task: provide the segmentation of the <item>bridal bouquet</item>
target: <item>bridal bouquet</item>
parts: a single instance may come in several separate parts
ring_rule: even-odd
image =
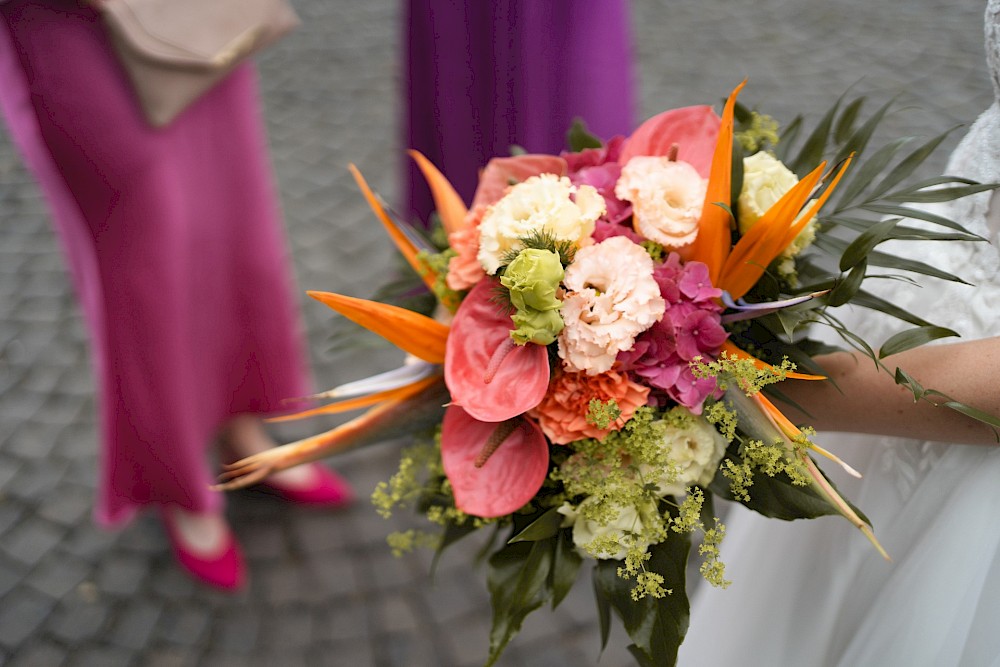
[[[603,642],[607,640],[612,609],[625,624],[636,660],[643,665],[673,665],[689,619],[685,574],[690,551],[696,549],[702,576],[714,586],[727,586],[719,549],[725,532],[712,510],[715,495],[741,503],[765,515],[784,520],[840,513],[881,550],[864,515],[841,496],[812,459],[815,455],[839,462],[773,405],[781,382],[823,381],[813,356],[831,349],[804,336],[805,325],[823,322],[879,363],[883,357],[955,332],[926,322],[862,289],[872,266],[958,280],[928,265],[874,250],[886,239],[976,240],[947,219],[906,205],[971,195],[988,187],[950,177],[903,185],[943,136],[905,153],[896,141],[857,165],[885,108],[860,124],[860,102],[836,105],[802,142],[798,120],[781,131],[773,120],[737,104],[739,86],[729,97],[720,117],[707,105],[667,111],[645,122],[629,137],[600,142],[578,125],[570,132],[571,153],[496,158],[486,166],[469,209],[429,160],[413,154],[432,188],[442,229],[435,242],[391,216],[352,166],[363,193],[425,290],[398,289],[382,302],[316,292],[310,295],[409,353],[403,368],[326,392],[336,402],[292,417],[371,407],[366,414],[327,433],[238,462],[227,475],[229,487],[251,483],[270,472],[360,444],[425,433],[403,453],[399,472],[373,494],[380,513],[410,504],[438,528],[392,535],[390,545],[399,552],[423,545],[440,550],[474,531],[491,532],[487,577],[494,615],[487,665],[494,663],[531,611],[564,600],[585,562],[591,562]],[[874,350],[842,325],[830,310],[848,303],[881,311],[914,325]],[[924,390],[900,370],[896,377],[919,397]],[[899,225],[904,216],[932,223],[921,228]],[[434,296],[417,306],[416,293]]]

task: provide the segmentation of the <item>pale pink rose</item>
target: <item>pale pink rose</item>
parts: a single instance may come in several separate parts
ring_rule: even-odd
[[[707,183],[690,164],[680,161],[673,161],[666,157],[638,156],[633,158],[625,165],[615,190],[616,196],[633,204],[633,224],[638,233],[669,248],[677,248],[691,243],[696,237],[706,194]]]

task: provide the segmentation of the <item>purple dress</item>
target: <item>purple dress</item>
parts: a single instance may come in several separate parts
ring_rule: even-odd
[[[489,2],[458,0],[408,0],[404,25],[406,52],[404,94],[407,102],[404,144],[423,153],[445,174],[468,204],[474,191],[480,170],[491,157],[510,155],[510,146],[517,144],[530,152],[557,153],[565,148],[565,135],[574,117],[583,118],[592,133],[604,139],[633,130],[634,106],[631,33],[627,0],[496,0]],[[429,191],[417,169],[408,163],[404,175],[404,213],[412,220],[425,221],[432,208]]]
[[[102,430],[99,485],[95,516],[104,525],[121,524],[147,504],[174,504],[196,512],[220,508],[222,496],[208,489],[214,478],[206,452],[219,428],[237,414],[274,412],[283,398],[304,395],[307,379],[277,203],[270,174],[253,70],[244,66],[161,131],[147,126],[93,9],[69,0],[15,0],[0,5],[0,104],[15,141],[46,196],[90,332]]]

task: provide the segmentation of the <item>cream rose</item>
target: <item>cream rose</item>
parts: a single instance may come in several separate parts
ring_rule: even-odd
[[[650,500],[643,508],[615,506],[617,514],[614,520],[606,524],[593,520],[584,518],[583,514],[586,507],[597,502],[597,497],[588,497],[576,507],[565,502],[557,511],[566,517],[562,526],[573,526],[573,541],[578,550],[584,555],[604,559],[623,560],[628,552],[624,540],[625,534],[641,535],[643,531],[643,516],[651,516],[656,513],[656,506]],[[595,539],[611,537],[620,544],[620,548],[614,552],[601,551],[595,554],[587,549]],[[650,541],[642,541],[637,544],[644,550],[650,545]]]
[[[691,414],[690,425],[685,428],[668,427],[663,443],[670,460],[676,467],[678,473],[675,479],[663,479],[656,482],[661,496],[670,495],[680,496],[685,494],[687,487],[694,485],[707,486],[715,476],[720,461],[725,453],[727,442],[706,419]]]
[[[672,161],[666,157],[637,156],[627,162],[616,185],[615,193],[618,198],[632,203],[635,230],[644,237],[671,248],[683,246],[692,242],[696,237],[706,195],[707,183],[690,164],[680,161]]]
[[[746,234],[763,215],[769,209],[799,181],[796,175],[774,156],[769,153],[762,151],[744,159],[744,173],[742,189],[738,199],[737,207],[741,234]],[[780,255],[785,258],[794,257],[811,244],[815,237],[815,218],[812,218],[796,238]]]
[[[548,173],[531,177],[511,187],[505,196],[488,209],[481,222],[477,259],[488,274],[493,275],[499,268],[504,255],[510,250],[522,248],[520,239],[541,231],[549,232],[556,240],[571,242],[578,247],[590,244],[596,221],[606,211],[604,198],[590,185],[573,186],[568,178]]]

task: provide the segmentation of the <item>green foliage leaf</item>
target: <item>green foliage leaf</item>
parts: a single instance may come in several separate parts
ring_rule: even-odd
[[[928,190],[890,194],[883,197],[882,201],[898,203],[934,203],[950,201],[978,193],[996,189],[997,184],[975,184]]]
[[[509,642],[519,631],[524,620],[529,613],[542,606],[550,595],[546,585],[552,567],[553,549],[549,541],[538,541],[531,543],[523,542],[507,545],[491,557],[488,562],[487,582],[493,610],[493,621],[490,637],[490,653],[485,667],[493,666]]]
[[[852,153],[859,156],[863,153],[875,130],[888,110],[895,101],[891,99],[872,115],[841,147],[833,161],[834,165],[844,160]]]
[[[918,209],[890,204],[868,203],[860,206],[860,208],[879,214],[922,220],[958,231],[969,235],[978,236],[973,234],[957,222],[936,214]]]
[[[595,567],[592,571],[592,581],[598,615],[598,621],[600,632],[600,644],[602,652],[606,647],[610,633],[611,609],[610,599],[606,596],[600,583],[598,569]]]
[[[755,469],[753,473],[753,482],[748,491],[751,500],[747,502],[734,498],[731,493],[729,480],[719,472],[709,487],[711,491],[720,497],[739,503],[767,517],[788,521],[800,519],[809,519],[830,515],[840,515],[838,510],[811,486],[796,486],[784,472],[771,477]],[[736,465],[740,462],[740,458],[728,451],[725,458],[732,459]],[[864,521],[868,522],[866,517],[848,501],[846,501],[859,515]]]
[[[901,138],[884,146],[868,159],[862,163],[841,193],[838,200],[837,211],[846,208],[859,197],[864,190],[870,185],[877,175],[883,171],[902,146],[908,142],[910,138]]]
[[[642,666],[666,667],[675,665],[678,649],[687,631],[690,613],[690,609],[685,587],[685,572],[691,539],[685,534],[671,533],[665,541],[649,548],[650,558],[646,566],[647,570],[661,574],[672,593],[658,599],[648,596],[634,602],[630,595],[635,582],[618,577],[617,570],[621,563],[614,560],[599,560],[595,569],[595,584],[623,622],[626,631],[634,643],[630,650]]]
[[[897,224],[888,236],[887,240],[951,241],[979,242],[985,240],[980,237],[970,234],[959,232],[936,232],[920,228],[906,226]],[[823,223],[842,227],[861,232],[865,231],[878,221],[869,219],[863,219],[837,215],[820,218]]]
[[[788,164],[789,153],[791,148],[795,143],[802,129],[803,123],[803,119],[800,114],[785,126],[780,133],[780,141],[774,148],[775,156],[783,163]]]
[[[862,233],[848,245],[841,257],[839,265],[842,272],[856,266],[866,259],[875,246],[885,241],[895,226],[899,222],[898,218],[890,218],[874,224],[867,230]]]
[[[935,151],[940,144],[955,128],[952,128],[933,138],[913,151],[893,168],[872,191],[869,201],[873,201],[887,192],[900,183],[911,176],[914,171]]]
[[[566,136],[567,144],[571,152],[580,152],[589,148],[601,148],[603,145],[602,141],[587,130],[587,126],[581,118],[574,118]]]
[[[564,529],[560,533],[558,538],[554,545],[555,552],[550,585],[552,592],[552,608],[556,608],[568,594],[575,582],[582,563],[582,559],[573,542],[571,529]]]
[[[524,541],[536,541],[551,538],[557,534],[564,519],[563,515],[559,514],[556,508],[551,508],[543,513],[530,523],[522,530],[518,531],[507,543],[511,544]]]
[[[856,295],[865,276],[867,269],[867,258],[862,258],[851,270],[847,277],[842,281],[828,294],[826,298],[829,304],[834,307],[840,306],[846,304]]]
[[[470,522],[460,525],[450,523],[446,524],[440,541],[433,557],[430,570],[432,575],[435,573],[441,557],[446,549],[466,536],[478,530]]]
[[[795,159],[787,166],[801,178],[817,166],[821,162],[825,152],[834,119],[841,103],[839,99],[827,112],[806,140]]]
[[[958,333],[948,328],[936,326],[923,326],[898,333],[888,339],[879,350],[879,360],[910,349],[918,347],[931,341],[947,337],[958,337]]]
[[[858,97],[847,105],[837,121],[834,131],[834,141],[838,144],[844,143],[853,134],[856,121],[860,111],[866,99],[865,97]]]
[[[867,257],[868,263],[874,266],[908,271],[941,279],[965,284],[969,284],[959,277],[922,262],[878,251],[871,251]],[[844,252],[848,244],[842,240],[827,235],[823,237],[818,237],[814,243],[816,247],[834,255]]]
[[[889,302],[863,290],[859,290],[852,300],[852,304],[881,312],[906,322],[922,327],[929,326],[933,326],[931,323]]]

